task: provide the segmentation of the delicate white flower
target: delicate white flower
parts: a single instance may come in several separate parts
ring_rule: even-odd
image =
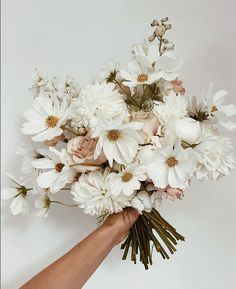
[[[154,199],[152,199],[150,194],[148,192],[144,191],[140,191],[132,200],[131,202],[131,206],[136,209],[139,213],[142,213],[142,211],[151,212],[152,209],[154,204]]]
[[[121,212],[124,208],[130,206],[130,202],[131,198],[127,196],[123,195],[115,196],[111,194],[111,190],[107,182],[107,175],[109,174],[109,170],[106,170],[103,174],[99,171],[93,171],[87,174],[82,174],[77,182],[73,185],[72,189],[72,193],[74,201],[78,204],[80,208],[83,208],[85,213],[92,215],[99,215],[109,213],[109,214]]]
[[[202,180],[217,180],[221,177],[229,174],[231,170],[235,168],[235,160],[233,152],[234,150],[231,139],[229,137],[225,137],[219,134],[219,132],[215,129],[206,125],[202,125],[202,133],[201,142],[194,149],[196,153],[198,161],[196,173],[195,174],[197,179]]]
[[[164,96],[163,101],[164,102],[159,102],[155,103],[153,111],[154,113],[162,124],[165,125],[170,118],[181,118],[187,116],[187,102],[185,97],[183,96],[177,95],[172,91],[168,96]]]
[[[75,109],[73,118],[76,118],[76,121],[81,123],[92,128],[96,127],[100,121],[107,122],[117,118],[123,118],[127,112],[126,105],[122,97],[119,93],[115,88],[115,84],[102,82],[101,84],[97,83],[88,86],[82,90],[79,98],[75,103]]]
[[[50,140],[57,136],[62,135],[63,131],[61,127],[65,124],[68,119],[70,111],[70,108],[68,108],[68,105],[63,99],[60,103],[56,96],[54,97],[44,96],[40,96],[34,99],[33,109],[28,109],[24,114],[24,116],[27,120],[27,122],[23,124],[22,132],[27,135],[34,135],[32,138],[33,141],[43,141]]]
[[[39,69],[35,69],[33,75],[32,74],[32,78],[34,82],[34,83],[30,90],[33,94],[34,97],[38,96],[40,93],[45,91],[48,83],[49,82],[48,77],[47,77],[43,74],[42,73]]]
[[[138,145],[143,142],[142,137],[138,134],[137,130],[142,128],[144,124],[137,122],[129,122],[131,123],[122,124],[116,123],[106,124],[98,126],[97,130],[92,137],[99,137],[98,143],[97,143],[94,155],[95,159],[99,157],[103,149],[104,153],[109,162],[111,167],[114,159],[118,164],[127,164],[133,161],[138,149]]]
[[[135,190],[136,190],[140,189],[141,185],[140,181],[145,181],[146,177],[147,178],[145,166],[141,166],[134,164],[130,164],[123,170],[119,173],[118,174],[113,172],[109,174],[108,178],[108,182],[110,185],[111,189],[111,193],[115,196],[117,196],[123,193],[125,195],[129,196],[133,194]]]
[[[79,84],[73,77],[69,76],[67,76],[64,85],[64,92],[66,95],[69,102],[70,103],[71,103],[77,99],[80,93],[80,89]]]
[[[40,193],[36,199],[34,203],[35,207],[40,210],[37,212],[37,216],[42,217],[47,217],[48,215],[48,211],[50,207],[51,201],[49,196],[45,191],[41,190],[40,189]]]
[[[228,105],[224,105],[223,102],[224,102],[224,98],[228,93],[227,91],[221,90],[217,92],[214,95],[212,92],[213,88],[213,84],[212,83],[204,96],[203,94],[203,98],[204,102],[208,109],[208,113],[209,117],[212,117],[217,119],[221,125],[225,127],[230,130],[232,130],[236,128],[236,123],[229,121],[228,122],[228,117],[233,116],[236,114],[236,105],[232,104]]]
[[[137,45],[134,48],[134,52],[136,56],[136,59],[145,67],[156,72],[161,72],[162,74],[162,78],[169,81],[175,80],[179,75],[179,70],[182,64],[182,60],[177,60],[173,53],[173,52],[170,51],[165,53],[161,55],[160,54],[158,45],[154,43],[149,43],[145,42],[145,43]]]
[[[111,59],[108,64],[108,67],[106,69],[102,69],[99,73],[96,78],[96,81],[99,83],[103,83],[101,82],[107,81],[113,77],[116,77],[117,74],[119,69],[119,64],[115,59]]]
[[[14,175],[7,173],[8,177],[14,182],[13,186],[7,189],[3,189],[2,191],[1,198],[4,200],[10,199],[14,198],[13,199],[10,205],[10,208],[13,215],[21,214],[23,215],[27,215],[29,210],[29,206],[26,198],[29,193],[29,191],[32,189],[26,188],[26,184],[30,181],[29,180],[21,178],[19,180],[14,177]]]
[[[135,60],[131,60],[128,64],[128,72],[124,70],[120,71],[121,76],[126,80],[122,83],[130,87],[133,87],[138,85],[149,84],[149,85],[159,80],[163,75],[162,71],[157,71],[159,72],[153,71],[149,71],[148,68],[143,65],[142,65]]]
[[[177,142],[174,149],[172,145],[155,151],[155,155],[152,162],[147,166],[147,171],[148,175],[153,182],[156,187],[161,188],[166,188],[168,185],[174,188],[178,188],[182,189],[188,187],[188,181],[191,177],[195,171],[196,162],[196,158],[193,150],[189,148],[185,149],[182,148],[180,142]]]
[[[42,188],[50,188],[51,193],[56,193],[61,189],[70,181],[71,175],[71,168],[69,167],[68,154],[64,148],[61,152],[50,146],[49,150],[44,152],[45,158],[32,161],[33,167],[44,170],[39,175],[37,179],[38,185]]]

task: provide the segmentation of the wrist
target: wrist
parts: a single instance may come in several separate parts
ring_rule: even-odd
[[[115,224],[105,223],[100,227],[98,229],[104,237],[105,238],[108,240],[109,240],[111,246],[113,247],[120,243],[125,238],[127,234],[125,234],[121,227],[120,227]]]

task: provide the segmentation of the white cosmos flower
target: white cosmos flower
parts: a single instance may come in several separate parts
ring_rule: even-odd
[[[139,85],[147,84],[151,84],[157,81],[161,78],[162,78],[163,74],[161,71],[155,72],[157,71],[149,71],[148,68],[143,65],[142,65],[135,60],[131,60],[128,64],[128,72],[124,70],[120,70],[121,77],[124,78],[123,84],[128,85],[126,86],[133,87]]]
[[[96,127],[99,121],[107,122],[117,118],[122,118],[126,115],[127,111],[126,105],[120,93],[115,88],[115,84],[103,82],[102,84],[97,83],[90,85],[86,86],[86,88],[83,88],[78,99],[74,104],[75,109],[73,114],[73,118],[75,118],[78,123],[82,123],[91,128]]]
[[[32,161],[33,167],[43,170],[39,175],[37,179],[38,185],[42,188],[50,188],[51,193],[56,193],[61,189],[70,181],[71,177],[71,169],[69,166],[68,155],[65,149],[62,149],[61,152],[52,147],[50,147],[47,151],[45,150],[44,154],[45,158],[40,159]]]
[[[74,201],[79,205],[79,207],[83,209],[86,214],[95,215],[99,215],[109,213],[109,214],[121,212],[124,208],[130,206],[130,202],[131,198],[127,196],[123,195],[115,196],[111,194],[110,187],[107,182],[107,175],[109,174],[109,170],[105,170],[103,174],[99,171],[93,171],[86,174],[82,174],[77,182],[73,185],[72,189],[72,193]]]
[[[236,128],[236,123],[229,121],[228,122],[228,117],[234,116],[236,113],[236,105],[232,104],[228,105],[223,104],[225,96],[229,93],[227,91],[221,90],[213,94],[212,89],[213,91],[213,84],[211,84],[206,93],[203,97],[204,102],[208,110],[208,115],[211,117],[216,118],[221,125],[230,130],[232,130]]]
[[[188,187],[188,181],[195,172],[196,160],[195,154],[191,148],[184,149],[182,148],[180,142],[177,142],[174,149],[172,145],[155,151],[155,155],[153,156],[153,160],[147,167],[147,171],[148,175],[153,182],[156,187],[161,188],[166,188],[168,185],[174,188],[178,188],[182,189]]]
[[[164,96],[163,101],[164,102],[159,102],[155,103],[154,107],[153,112],[158,118],[161,123],[161,124],[165,125],[170,118],[181,118],[187,116],[187,102],[185,97],[180,95],[177,95],[172,91],[168,96]]]
[[[5,189],[2,190],[1,198],[4,200],[13,199],[10,205],[10,208],[13,215],[21,214],[23,215],[27,215],[29,210],[29,205],[27,200],[27,196],[31,190],[26,187],[26,185],[29,181],[29,180],[25,178],[21,178],[18,180],[13,174],[7,173],[8,177],[12,180],[14,184],[9,188]]]
[[[23,123],[22,132],[27,135],[34,135],[32,138],[33,141],[43,141],[50,140],[57,136],[60,136],[63,132],[61,127],[65,124],[68,119],[70,112],[70,108],[68,108],[67,102],[63,100],[59,102],[58,97],[40,96],[34,99],[33,108],[29,109],[23,114],[27,121],[24,125]]]
[[[113,172],[109,174],[108,179],[108,183],[110,184],[111,190],[112,195],[117,196],[121,194],[128,195],[126,196],[131,196],[134,192],[136,190],[140,189],[141,185],[140,181],[145,181],[147,177],[146,172],[145,166],[141,166],[134,164],[130,164],[123,170],[119,173],[118,174]]]
[[[109,162],[111,167],[114,159],[118,164],[127,164],[133,161],[138,149],[138,145],[143,142],[141,137],[137,131],[143,127],[143,124],[139,122],[131,122],[123,124],[118,123],[104,124],[100,124],[97,128],[92,137],[99,137],[99,139],[95,149],[94,158],[97,159],[100,155],[103,149],[104,153]]]
[[[48,215],[48,211],[50,207],[51,201],[49,196],[45,191],[41,189],[39,192],[40,192],[34,203],[35,207],[38,209],[37,216],[42,217],[47,217]]]
[[[107,81],[107,79],[112,75],[110,74],[114,74],[114,76],[118,73],[119,67],[119,63],[114,59],[110,59],[109,64],[108,62],[108,67],[106,69],[102,69],[98,74],[96,78],[96,81],[99,83],[103,83],[101,82]]]
[[[145,43],[134,46],[134,52],[136,56],[136,58],[143,66],[148,68],[149,70],[157,72],[162,72],[162,78],[166,80],[171,81],[175,79],[179,76],[179,70],[182,64],[182,60],[177,60],[173,53],[171,51],[164,53],[161,56],[160,54],[158,45],[154,43],[149,43],[145,42]]]
[[[196,153],[198,161],[196,173],[195,174],[197,179],[202,180],[218,180],[221,176],[229,175],[231,170],[235,168],[234,147],[233,149],[231,138],[223,136],[215,129],[206,125],[202,125],[202,133],[201,142],[194,149]]]

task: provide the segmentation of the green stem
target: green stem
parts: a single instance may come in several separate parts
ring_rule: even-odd
[[[50,203],[54,203],[62,205],[68,207],[77,207],[79,206],[75,204],[73,205],[69,205],[59,201],[54,200],[52,201],[51,199]]]

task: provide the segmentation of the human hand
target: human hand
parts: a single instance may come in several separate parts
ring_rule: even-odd
[[[130,229],[137,219],[139,215],[138,211],[132,208],[127,208],[122,211],[122,212],[115,214],[110,215],[105,221],[100,228],[102,229],[100,230],[108,230],[109,232],[109,237],[113,238],[114,242],[114,246],[118,244],[124,240],[127,236]]]

